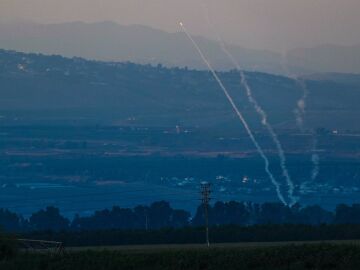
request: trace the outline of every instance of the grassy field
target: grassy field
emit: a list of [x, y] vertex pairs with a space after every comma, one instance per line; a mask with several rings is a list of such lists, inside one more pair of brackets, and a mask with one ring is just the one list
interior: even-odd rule
[[[106, 250], [110, 251], [133, 252], [161, 252], [165, 250], [194, 250], [209, 249], [205, 244], [176, 244], [170, 245], [166, 244], [164, 245], [133, 245], [111, 246], [99, 246], [77, 247], [66, 247], [67, 252], [94, 251], [99, 251]], [[248, 249], [268, 247], [276, 247], [310, 245], [319, 245], [323, 244], [336, 245], [349, 245], [360, 246], [360, 240], [329, 240], [327, 241], [303, 241], [281, 242], [254, 242], [232, 243], [221, 243], [211, 244], [210, 249], [225, 249], [233, 248], [240, 249]]]
[[203, 245], [176, 245], [142, 246], [100, 247], [73, 248], [66, 249], [65, 253], [58, 255], [35, 252], [20, 252], [18, 255], [0, 262], [0, 269], [13, 270], [73, 270], [118, 270], [127, 269], [172, 270], [186, 270], [219, 269], [223, 270], [234, 269], [245, 270], [250, 269], [265, 270], [335, 269], [360, 269], [360, 241], [330, 241], [328, 242], [297, 242], [263, 243], [218, 244], [208, 248]]

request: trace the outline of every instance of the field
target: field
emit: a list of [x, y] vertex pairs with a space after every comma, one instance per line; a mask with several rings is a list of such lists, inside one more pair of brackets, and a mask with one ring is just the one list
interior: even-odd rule
[[[75, 214], [88, 215], [94, 211], [118, 205], [124, 207], [132, 207], [139, 204], [149, 204], [157, 200], [167, 200], [175, 207], [194, 212], [198, 205], [198, 193], [200, 181], [206, 180], [212, 183], [214, 201], [218, 200], [225, 201], [234, 200], [251, 201], [259, 203], [278, 200], [275, 191], [263, 169], [263, 162], [248, 143], [248, 137], [243, 133], [196, 129], [184, 129], [178, 134], [174, 128], [126, 127], [70, 127], [31, 126], [3, 127], [0, 134], [0, 194], [2, 206], [22, 215], [27, 216], [40, 209], [50, 205], [60, 208], [62, 213], [71, 219]], [[318, 135], [318, 142], [320, 161], [319, 175], [315, 181], [309, 181], [312, 169], [311, 158], [311, 137], [307, 134], [294, 134], [290, 131], [285, 131], [278, 135], [286, 151], [288, 168], [296, 187], [295, 192], [303, 205], [318, 204], [332, 211], [338, 203], [352, 204], [358, 201], [359, 162], [358, 157], [360, 137], [356, 134], [334, 135]], [[281, 180], [281, 173], [276, 153], [266, 133], [257, 133], [258, 139], [266, 151], [271, 163], [273, 173]], [[91, 193], [92, 200], [88, 199]]]
[[165, 250], [181, 251], [188, 250], [231, 249], [248, 249], [268, 247], [281, 247], [309, 245], [319, 245], [323, 244], [336, 245], [349, 245], [360, 246], [360, 240], [331, 240], [327, 241], [294, 241], [272, 242], [253, 242], [231, 243], [215, 243], [210, 245], [210, 247], [204, 244], [171, 244], [149, 245], [132, 245], [110, 246], [98, 246], [76, 247], [67, 247], [66, 252], [94, 251], [102, 251], [104, 250], [119, 251], [127, 253], [158, 252], [161, 252]]
[[72, 249], [68, 250], [62, 255], [57, 256], [37, 253], [21, 253], [16, 258], [0, 263], [0, 269], [26, 269], [44, 269], [48, 270], [59, 269], [85, 269], [89, 270], [96, 269], [191, 269], [310, 269], [360, 269], [360, 246], [358, 241], [343, 242], [311, 243], [300, 242], [294, 243], [265, 243], [219, 244], [208, 248], [204, 246], [194, 245], [181, 246], [177, 245], [171, 246], [146, 246]]

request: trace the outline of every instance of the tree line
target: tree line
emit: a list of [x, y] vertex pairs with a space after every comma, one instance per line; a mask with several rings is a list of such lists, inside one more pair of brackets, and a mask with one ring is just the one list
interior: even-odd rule
[[[157, 201], [148, 206], [140, 205], [133, 208], [123, 208], [115, 206], [111, 209], [107, 209], [96, 211], [90, 216], [83, 216], [77, 215], [71, 220], [63, 216], [58, 208], [50, 206], [38, 211], [34, 213], [27, 219], [6, 209], [0, 209], [0, 225], [5, 231], [14, 232], [45, 231], [85, 231], [118, 229], [129, 230], [155, 230], [166, 228], [200, 227], [204, 225], [204, 207], [200, 205], [193, 216], [187, 211], [180, 209], [173, 209], [168, 201]], [[301, 207], [299, 204], [292, 207], [288, 207], [278, 203], [267, 203], [259, 204], [247, 202], [235, 202], [237, 201], [223, 202], [218, 202], [209, 206], [209, 226], [234, 225], [248, 226], [259, 224], [299, 224], [310, 225], [333, 224], [360, 224], [360, 204], [347, 205], [343, 204], [338, 205], [333, 212], [324, 209], [317, 205]]]

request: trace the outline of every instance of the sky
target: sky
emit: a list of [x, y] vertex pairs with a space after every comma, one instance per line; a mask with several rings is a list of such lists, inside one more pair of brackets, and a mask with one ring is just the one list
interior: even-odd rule
[[30, 21], [44, 23], [57, 23], [75, 21], [93, 22], [102, 21], [113, 21], [123, 24], [141, 24], [172, 32], [179, 31], [178, 22], [182, 20], [192, 34], [201, 35], [215, 39], [218, 32], [227, 42], [250, 48], [273, 50], [281, 52], [290, 49], [300, 47], [311, 47], [323, 44], [350, 45], [360, 44], [360, 0], [180, 0], [50, 0], [0, 0], [0, 21]]

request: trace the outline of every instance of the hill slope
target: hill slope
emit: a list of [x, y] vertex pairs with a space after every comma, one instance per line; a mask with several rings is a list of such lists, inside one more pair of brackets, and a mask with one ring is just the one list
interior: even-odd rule
[[[57, 119], [86, 119], [90, 121], [100, 121], [114, 124], [127, 123], [142, 125], [162, 125], [233, 126], [237, 121], [221, 91], [209, 72], [175, 68], [169, 69], [161, 66], [139, 65], [128, 63], [112, 63], [89, 61], [78, 58], [69, 59], [58, 56], [48, 56], [0, 51], [0, 106], [3, 117], [1, 121], [45, 119], [53, 122]], [[345, 81], [341, 80], [336, 81], [318, 79], [306, 81], [309, 92], [307, 121], [308, 127], [325, 127], [337, 129], [350, 129], [357, 128], [356, 120], [359, 115], [358, 101], [360, 97], [358, 80]], [[295, 124], [293, 112], [296, 103], [302, 94], [302, 90], [297, 83], [289, 78], [260, 73], [246, 73], [247, 77], [256, 97], [261, 105], [268, 111], [270, 121], [280, 128], [292, 128]], [[239, 82], [239, 74], [233, 71], [221, 73], [221, 77], [241, 109], [254, 127], [259, 127], [259, 118], [250, 105]]]

